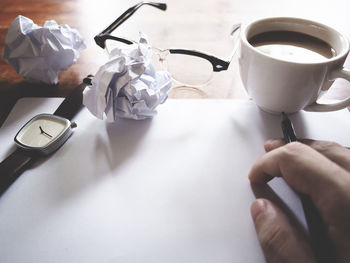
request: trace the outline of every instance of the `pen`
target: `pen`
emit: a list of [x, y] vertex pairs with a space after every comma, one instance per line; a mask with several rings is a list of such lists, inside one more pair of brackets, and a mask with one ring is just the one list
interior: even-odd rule
[[[337, 262], [337, 256], [336, 258], [335, 248], [333, 244], [330, 240], [327, 233], [327, 228], [324, 223], [318, 211], [314, 205], [309, 195], [299, 193], [309, 231], [310, 239], [311, 246], [314, 252], [317, 262], [325, 263], [326, 262]], [[285, 143], [289, 143], [297, 140], [293, 125], [287, 115], [282, 111], [282, 118], [281, 125], [283, 133]]]
[[281, 125], [284, 137], [284, 139], [285, 143], [289, 143], [297, 140], [293, 125], [289, 118], [288, 117], [283, 111], [282, 113], [282, 120]]

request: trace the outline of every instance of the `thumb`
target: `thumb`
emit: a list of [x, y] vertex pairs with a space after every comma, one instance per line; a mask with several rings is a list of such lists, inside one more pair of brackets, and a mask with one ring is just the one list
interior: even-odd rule
[[310, 246], [301, 232], [296, 229], [291, 223], [291, 220], [275, 205], [271, 202], [265, 199], [258, 199], [251, 205], [251, 213], [255, 226], [259, 241], [263, 250], [266, 260], [270, 263], [285, 262], [283, 263], [292, 262], [315, 262], [314, 256]]

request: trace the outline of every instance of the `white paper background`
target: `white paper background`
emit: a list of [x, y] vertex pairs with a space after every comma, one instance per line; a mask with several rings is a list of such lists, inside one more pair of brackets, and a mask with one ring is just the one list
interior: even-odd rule
[[[250, 205], [254, 198], [247, 176], [254, 161], [263, 153], [263, 143], [267, 138], [283, 136], [280, 130], [280, 117], [267, 114], [258, 110], [252, 102], [225, 100], [170, 100], [159, 107], [158, 114], [151, 120], [138, 121], [122, 120], [112, 124], [96, 119], [85, 108], [75, 119], [79, 126], [67, 143], [52, 156], [24, 174], [0, 197], [0, 248], [1, 262], [168, 262], [231, 262], [265, 262], [250, 215]], [[349, 114], [346, 110], [334, 113], [301, 113], [291, 116], [299, 136], [334, 140], [350, 146], [350, 139], [348, 135], [350, 130]], [[274, 180], [272, 185], [304, 223], [300, 202], [282, 181]], [[16, 132], [5, 128], [17, 122], [18, 113], [14, 112], [1, 129], [1, 138], [11, 141]], [[16, 105], [15, 111], [28, 106], [28, 98]], [[52, 112], [57, 107], [50, 101], [50, 107], [44, 107]], [[33, 107], [39, 103], [31, 101]], [[27, 110], [28, 119], [32, 116]]]

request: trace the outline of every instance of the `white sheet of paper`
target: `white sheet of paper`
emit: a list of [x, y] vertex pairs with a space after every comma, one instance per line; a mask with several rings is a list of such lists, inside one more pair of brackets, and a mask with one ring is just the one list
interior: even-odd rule
[[[255, 198], [247, 177], [252, 164], [264, 152], [263, 143], [267, 138], [281, 137], [280, 116], [273, 116], [258, 110], [254, 103], [247, 101], [219, 100], [169, 100], [158, 108], [158, 114], [152, 119], [140, 121], [126, 120], [110, 123], [96, 119], [84, 108], [75, 119], [78, 126], [68, 142], [52, 156], [24, 173], [0, 198], [0, 253], [2, 262], [116, 262], [120, 263], [189, 262], [227, 263], [238, 262], [265, 262], [250, 215], [250, 204]], [[291, 117], [299, 137], [332, 140], [350, 147], [350, 114], [346, 110], [330, 113], [315, 113], [301, 112]], [[28, 104], [38, 111], [37, 103], [22, 99], [1, 128], [1, 142], [13, 140], [17, 127], [7, 128], [14, 124], [21, 126], [17, 118], [26, 106], [25, 118], [33, 117]], [[271, 185], [285, 201], [305, 226], [301, 205], [295, 194], [280, 180], [274, 179]], [[46, 112], [53, 112], [59, 103], [47, 103], [42, 99], [36, 99], [45, 105]], [[12, 149], [10, 144], [2, 144], [2, 158]]]

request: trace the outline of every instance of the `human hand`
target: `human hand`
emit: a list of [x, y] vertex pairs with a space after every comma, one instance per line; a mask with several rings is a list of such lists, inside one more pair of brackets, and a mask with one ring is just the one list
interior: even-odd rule
[[[309, 195], [328, 228], [329, 237], [335, 246], [339, 262], [350, 262], [350, 150], [334, 143], [308, 140], [302, 140], [303, 143], [295, 142], [285, 145], [282, 140], [268, 140], [264, 146], [267, 153], [258, 160], [251, 169], [249, 176], [251, 183], [266, 183], [274, 177], [282, 176], [291, 187], [298, 192]], [[310, 246], [301, 232], [295, 227], [290, 219], [272, 202], [264, 199], [258, 199], [251, 205], [251, 212], [258, 236], [267, 261], [271, 263], [278, 262], [316, 262]]]

